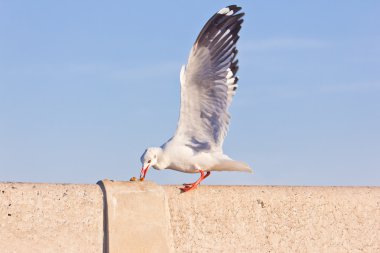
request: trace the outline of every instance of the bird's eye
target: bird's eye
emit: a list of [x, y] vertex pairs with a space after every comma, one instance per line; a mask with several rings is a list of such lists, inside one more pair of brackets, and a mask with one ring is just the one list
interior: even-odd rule
[[148, 160], [148, 163], [151, 163], [151, 160]]

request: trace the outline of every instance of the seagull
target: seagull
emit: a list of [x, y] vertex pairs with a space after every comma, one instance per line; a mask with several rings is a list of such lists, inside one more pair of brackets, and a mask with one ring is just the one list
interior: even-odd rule
[[220, 10], [210, 18], [201, 31], [192, 47], [186, 66], [182, 66], [180, 73], [181, 95], [180, 115], [175, 135], [160, 147], [151, 147], [145, 150], [141, 157], [142, 167], [139, 180], [144, 180], [150, 167], [159, 170], [170, 169], [188, 173], [200, 173], [200, 178], [193, 183], [186, 184], [180, 189], [184, 192], [194, 189], [206, 178], [210, 175], [211, 171], [239, 171], [252, 172], [251, 168], [246, 163], [233, 160], [223, 153], [223, 143], [228, 130], [230, 119], [228, 111], [237, 88], [238, 77], [236, 76], [238, 65], [236, 44], [239, 38], [239, 33], [243, 20], [244, 13], [240, 12], [241, 8], [235, 5], [231, 5]]

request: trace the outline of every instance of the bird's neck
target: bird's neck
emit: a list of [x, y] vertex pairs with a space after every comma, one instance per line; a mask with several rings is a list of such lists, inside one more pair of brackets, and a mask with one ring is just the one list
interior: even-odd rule
[[155, 168], [162, 170], [162, 169], [166, 169], [170, 164], [170, 160], [166, 153], [161, 149], [161, 151], [159, 155], [158, 156], [157, 162], [155, 166]]

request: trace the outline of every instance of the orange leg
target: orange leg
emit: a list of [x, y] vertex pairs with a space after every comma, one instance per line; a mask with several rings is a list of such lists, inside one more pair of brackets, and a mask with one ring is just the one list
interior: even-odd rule
[[184, 192], [186, 192], [190, 190], [194, 189], [206, 178], [210, 175], [210, 172], [206, 172], [206, 173], [205, 175], [203, 170], [199, 170], [199, 171], [201, 174], [200, 178], [196, 181], [197, 182], [187, 184], [183, 184], [184, 186], [183, 188], [179, 188]]

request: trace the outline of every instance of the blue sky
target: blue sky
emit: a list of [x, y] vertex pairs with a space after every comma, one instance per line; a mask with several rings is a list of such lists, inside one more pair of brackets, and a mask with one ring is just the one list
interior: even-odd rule
[[[92, 183], [104, 178], [126, 180], [139, 174], [141, 154], [147, 146], [159, 146], [174, 133], [178, 117], [179, 103], [179, 73], [181, 65], [185, 63], [191, 46], [203, 25], [216, 11], [229, 4], [241, 5], [246, 14], [238, 46], [240, 63], [238, 92], [231, 108], [232, 122], [224, 147], [225, 152], [233, 158], [248, 162], [256, 172], [252, 174], [224, 172], [211, 174], [205, 184], [296, 185], [380, 185], [380, 1], [251, 1], [247, 2], [205, 1], [132, 1], [111, 1], [107, 2], [79, 1], [0, 1], [0, 181]], [[171, 171], [150, 170], [147, 178], [161, 184], [177, 184], [194, 180], [199, 176]]]

